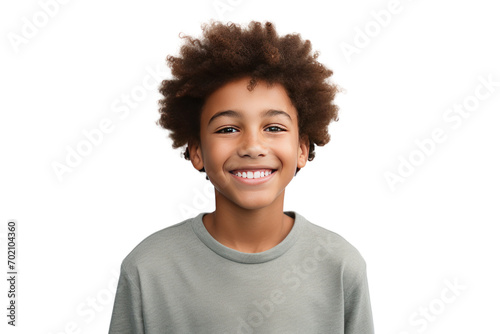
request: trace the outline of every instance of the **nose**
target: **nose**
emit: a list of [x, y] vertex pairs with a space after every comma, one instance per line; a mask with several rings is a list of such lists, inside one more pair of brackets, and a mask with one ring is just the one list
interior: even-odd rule
[[263, 157], [267, 155], [268, 151], [268, 147], [264, 137], [257, 131], [246, 131], [244, 136], [242, 136], [239, 145], [238, 149], [238, 153], [240, 157], [248, 157], [252, 158]]

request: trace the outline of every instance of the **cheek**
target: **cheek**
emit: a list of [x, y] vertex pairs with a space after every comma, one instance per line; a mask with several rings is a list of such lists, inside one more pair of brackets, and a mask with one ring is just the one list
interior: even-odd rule
[[209, 143], [208, 147], [210, 148], [205, 151], [205, 163], [208, 167], [211, 172], [218, 173], [223, 168], [226, 161], [228, 157], [229, 148], [223, 146], [218, 143]]
[[299, 148], [296, 143], [292, 143], [288, 140], [286, 141], [276, 142], [274, 146], [274, 150], [276, 155], [281, 159], [283, 163], [288, 163], [288, 164], [292, 163], [296, 164], [298, 156]]

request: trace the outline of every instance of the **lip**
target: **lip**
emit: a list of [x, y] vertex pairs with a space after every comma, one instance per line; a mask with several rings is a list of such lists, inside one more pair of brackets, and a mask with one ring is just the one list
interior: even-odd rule
[[265, 169], [276, 170], [277, 168], [270, 167], [269, 165], [248, 165], [246, 166], [242, 166], [230, 170], [231, 172], [241, 170], [254, 170]]
[[252, 179], [239, 177], [238, 176], [232, 173], [230, 173], [232, 177], [236, 179], [239, 182], [243, 184], [250, 185], [258, 185], [266, 182], [271, 179], [274, 175], [277, 169], [273, 169], [265, 167], [261, 168], [257, 168], [253, 167], [254, 168], [248, 168], [244, 169], [242, 168], [237, 170], [249, 170], [266, 169], [270, 169], [274, 172], [266, 176], [255, 179], [256, 178], [250, 178]]

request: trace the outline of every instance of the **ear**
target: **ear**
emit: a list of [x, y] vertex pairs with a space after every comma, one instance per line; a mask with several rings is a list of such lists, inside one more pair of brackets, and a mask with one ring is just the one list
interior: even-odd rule
[[307, 160], [308, 162], [309, 152], [309, 140], [307, 136], [304, 136], [299, 139], [298, 157], [297, 162], [297, 168], [301, 168], [305, 167]]
[[195, 169], [200, 170], [204, 167], [203, 159], [201, 150], [201, 146], [199, 142], [189, 142], [188, 145], [189, 157], [191, 162]]

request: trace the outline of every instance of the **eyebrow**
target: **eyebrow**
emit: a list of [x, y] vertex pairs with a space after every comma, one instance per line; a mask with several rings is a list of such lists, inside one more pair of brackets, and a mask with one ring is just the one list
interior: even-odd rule
[[[242, 118], [242, 114], [238, 112], [231, 110], [223, 110], [225, 111], [220, 111], [213, 115], [210, 119], [208, 123], [208, 125], [217, 118], [219, 117], [228, 116], [226, 117]], [[261, 113], [261, 117], [269, 117], [278, 116], [280, 115], [285, 116], [291, 120], [292, 120], [290, 115], [284, 111], [280, 110], [270, 109]]]

